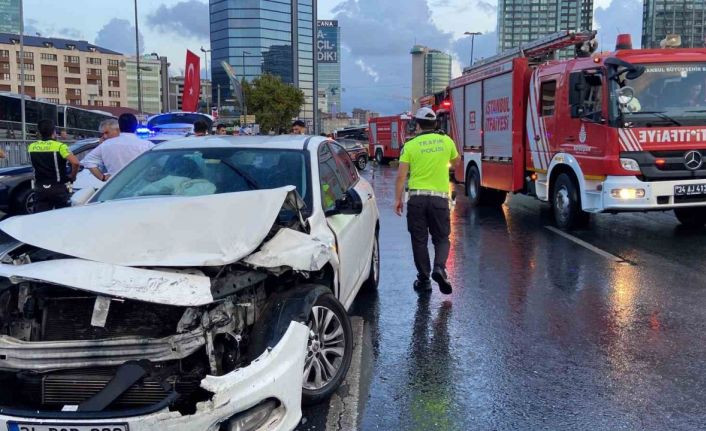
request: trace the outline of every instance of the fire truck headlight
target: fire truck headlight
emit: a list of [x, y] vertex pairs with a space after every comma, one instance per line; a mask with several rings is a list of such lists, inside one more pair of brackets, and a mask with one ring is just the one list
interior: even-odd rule
[[628, 188], [626, 189], [615, 189], [611, 190], [611, 196], [615, 199], [628, 200], [639, 199], [644, 198], [646, 193], [644, 189], [632, 189]]
[[621, 158], [620, 160], [622, 168], [628, 171], [639, 172], [640, 172], [640, 168], [638, 163], [636, 160], [628, 158]]

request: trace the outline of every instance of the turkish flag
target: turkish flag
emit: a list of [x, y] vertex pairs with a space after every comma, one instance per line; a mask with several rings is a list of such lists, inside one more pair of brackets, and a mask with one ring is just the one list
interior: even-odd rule
[[200, 57], [187, 49], [186, 62], [186, 69], [182, 99], [182, 111], [189, 112], [196, 112], [200, 94]]

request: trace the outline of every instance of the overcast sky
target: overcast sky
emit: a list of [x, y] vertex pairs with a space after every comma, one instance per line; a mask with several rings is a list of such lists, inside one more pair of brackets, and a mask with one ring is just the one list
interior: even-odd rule
[[[448, 51], [455, 56], [454, 74], [460, 73], [461, 63], [469, 64], [470, 40], [462, 35], [466, 31], [482, 31], [484, 35], [476, 38], [475, 58], [487, 57], [495, 52], [497, 0], [319, 0], [319, 19], [338, 19], [342, 28], [342, 53], [343, 107], [347, 112], [356, 107], [372, 109], [388, 114], [401, 112], [409, 108], [411, 72], [410, 48], [416, 43]], [[133, 0], [63, 0], [59, 1], [24, 0], [26, 34], [83, 39], [128, 54], [135, 53]], [[156, 52], [169, 57], [173, 74], [179, 74], [183, 69], [186, 48], [200, 54], [200, 46], [209, 47], [208, 0], [138, 0], [142, 53]], [[612, 49], [617, 33], [632, 33], [635, 46], [640, 44], [642, 0], [594, 0], [596, 10], [594, 24], [598, 30], [602, 49]]]

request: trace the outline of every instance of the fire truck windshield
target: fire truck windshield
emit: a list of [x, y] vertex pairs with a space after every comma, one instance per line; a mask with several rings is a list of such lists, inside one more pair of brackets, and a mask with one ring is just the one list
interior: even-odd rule
[[706, 63], [660, 63], [658, 64], [644, 64], [645, 72], [637, 78], [632, 79], [622, 76], [612, 84], [614, 88], [615, 100], [624, 123], [632, 123], [637, 125], [670, 123], [674, 125], [683, 124], [706, 124]]

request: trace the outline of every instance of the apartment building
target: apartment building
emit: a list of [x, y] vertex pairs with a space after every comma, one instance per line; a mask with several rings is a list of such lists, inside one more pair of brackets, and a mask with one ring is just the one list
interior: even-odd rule
[[20, 59], [19, 34], [0, 33], [0, 92], [20, 93], [21, 63], [24, 62], [25, 95], [59, 104], [117, 107], [127, 106], [127, 85], [124, 56], [120, 53], [93, 45], [85, 41], [81, 41], [33, 36], [24, 36], [24, 58]]

